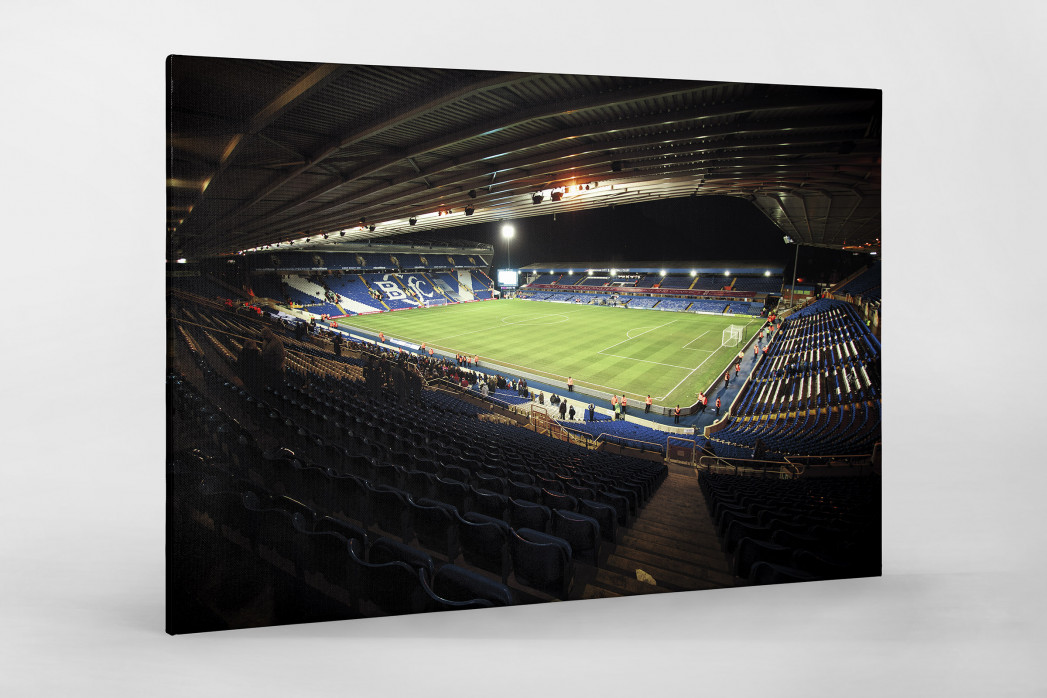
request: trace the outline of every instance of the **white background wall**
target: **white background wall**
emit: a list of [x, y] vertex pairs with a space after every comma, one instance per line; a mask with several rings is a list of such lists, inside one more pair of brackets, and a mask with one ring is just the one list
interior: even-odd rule
[[[1042, 220], [1045, 104], [1042, 37], [1047, 6], [1033, 3], [736, 3], [598, 2], [500, 6], [474, 3], [180, 2], [7, 4], [3, 13], [3, 156], [5, 299], [41, 283], [28, 261], [46, 258], [93, 308], [112, 308], [116, 319], [36, 316], [8, 324], [3, 341], [3, 475], [0, 505], [0, 695], [68, 695], [408, 695], [687, 695], [729, 690], [732, 695], [1043, 695], [1047, 682], [1035, 659], [1045, 652], [1043, 465], [1039, 318], [1007, 298], [1039, 297], [1045, 242]], [[880, 579], [706, 592], [483, 612], [310, 625], [171, 638], [163, 634], [164, 374], [163, 344], [164, 58], [170, 53], [256, 58], [567, 72], [872, 87], [884, 89], [883, 173], [885, 442], [884, 577]], [[974, 273], [1000, 282], [1001, 294], [952, 295]], [[109, 348], [116, 337], [142, 348], [139, 354]], [[912, 289], [920, 288], [921, 306], [904, 304]]]

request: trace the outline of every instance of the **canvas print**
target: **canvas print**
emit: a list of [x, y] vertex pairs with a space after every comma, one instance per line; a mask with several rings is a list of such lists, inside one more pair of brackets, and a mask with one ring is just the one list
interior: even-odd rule
[[881, 91], [874, 89], [632, 77], [170, 56], [167, 62], [167, 631], [174, 634], [272, 625], [870, 576], [881, 574]]

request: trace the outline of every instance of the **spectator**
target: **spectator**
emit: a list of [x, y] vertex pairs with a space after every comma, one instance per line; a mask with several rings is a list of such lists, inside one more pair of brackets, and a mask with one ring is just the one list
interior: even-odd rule
[[246, 389], [250, 392], [255, 392], [260, 389], [262, 382], [262, 353], [257, 343], [251, 339], [247, 339], [244, 343], [237, 359], [236, 367], [237, 373]]
[[282, 384], [284, 378], [285, 356], [285, 351], [282, 341], [274, 334], [270, 328], [265, 328], [262, 334], [263, 344], [261, 350], [263, 372], [266, 386], [275, 387]]

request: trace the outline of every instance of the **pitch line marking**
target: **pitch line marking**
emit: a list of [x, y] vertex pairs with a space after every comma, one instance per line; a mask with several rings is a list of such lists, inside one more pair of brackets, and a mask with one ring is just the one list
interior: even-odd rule
[[684, 382], [696, 371], [700, 368], [710, 359], [716, 354], [714, 352], [697, 366], [693, 369], [675, 386], [661, 399], [665, 399], [669, 396]]
[[682, 369], [683, 370], [689, 370], [690, 367], [674, 365], [650, 360], [640, 359], [632, 357], [610, 354], [602, 354], [605, 356], [624, 359], [628, 360], [654, 364], [664, 366]]
[[[687, 349], [692, 343], [700, 339], [712, 330], [707, 330], [700, 335], [696, 337], [681, 348]], [[702, 349], [700, 348], [696, 348], [692, 350], [713, 351], [713, 350]]]
[[[630, 337], [617, 343], [604, 348], [596, 353], [601, 354], [609, 349], [613, 348], [638, 337], [665, 326], [677, 322], [677, 320], [673, 320], [660, 326], [653, 327], [639, 334], [634, 337]], [[638, 329], [637, 327], [632, 329]]]

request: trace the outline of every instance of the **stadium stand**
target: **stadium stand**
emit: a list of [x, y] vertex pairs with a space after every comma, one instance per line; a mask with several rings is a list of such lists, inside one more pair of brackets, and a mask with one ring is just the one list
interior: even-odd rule
[[849, 295], [875, 301], [880, 300], [881, 274], [881, 263], [877, 262], [835, 292], [839, 295]]
[[733, 280], [731, 277], [719, 275], [707, 275], [700, 276], [693, 280], [693, 284], [689, 284], [689, 287], [698, 290], [720, 290], [730, 285]]
[[722, 314], [727, 308], [729, 304], [725, 301], [705, 300], [695, 300], [685, 309], [689, 312], [700, 312]]
[[880, 574], [881, 540], [881, 502], [879, 486], [870, 486], [869, 478], [829, 477], [773, 481], [700, 471], [698, 477], [725, 553], [731, 556], [734, 575], [751, 583], [768, 583], [873, 576]]
[[879, 438], [881, 414], [879, 359], [880, 345], [849, 304], [823, 298], [789, 317], [775, 336], [736, 402], [737, 406], [725, 427], [710, 436], [716, 454], [725, 455], [720, 448], [727, 447], [733, 455], [746, 448], [745, 457], [776, 459], [791, 455], [844, 454], [868, 452]]
[[733, 290], [748, 291], [752, 291], [758, 293], [779, 293], [782, 288], [783, 280], [781, 276], [772, 276], [768, 277], [760, 276], [740, 276], [735, 279]]
[[657, 309], [664, 310], [683, 311], [690, 305], [692, 301], [672, 298], [666, 298], [657, 304]]
[[[282, 611], [299, 618], [303, 582], [313, 605], [325, 607], [325, 617], [349, 617], [459, 608], [572, 597], [578, 564], [602, 564], [597, 550], [601, 532], [595, 515], [626, 526], [657, 489], [666, 472], [661, 464], [581, 448], [511, 425], [479, 418], [491, 413], [448, 392], [407, 386], [397, 376], [414, 369], [352, 341], [357, 357], [336, 357], [285, 335], [289, 360], [284, 380], [264, 389], [230, 382], [223, 373], [234, 370], [245, 339], [261, 339], [262, 323], [201, 306], [179, 306], [175, 317], [193, 317], [196, 322], [179, 326], [179, 352], [190, 357], [196, 381], [179, 372], [168, 375], [176, 414], [195, 423], [215, 457], [197, 465], [173, 504], [183, 514], [206, 509], [219, 527], [207, 537], [211, 548], [246, 538], [255, 554], [249, 565], [269, 563], [283, 576], [278, 588], [295, 587], [292, 597], [280, 598]], [[484, 576], [483, 566], [470, 570], [477, 550], [463, 557], [469, 532], [485, 515], [472, 508], [481, 504], [491, 511], [484, 484], [499, 487], [497, 478], [530, 481], [540, 502], [572, 511], [556, 529], [576, 543], [578, 550], [550, 531], [508, 527], [493, 553], [506, 561], [495, 578]], [[447, 576], [469, 586], [451, 598], [435, 593], [448, 585]], [[418, 367], [434, 380], [447, 365], [418, 359]], [[390, 383], [381, 388], [374, 384], [380, 367], [387, 366]], [[228, 415], [234, 411], [259, 427], [255, 432]], [[317, 522], [333, 520], [341, 525], [320, 530]], [[374, 588], [376, 578], [387, 588]]]
[[684, 276], [666, 275], [668, 276], [663, 277], [658, 284], [660, 288], [672, 288], [685, 289], [690, 288], [694, 281], [694, 277]]

